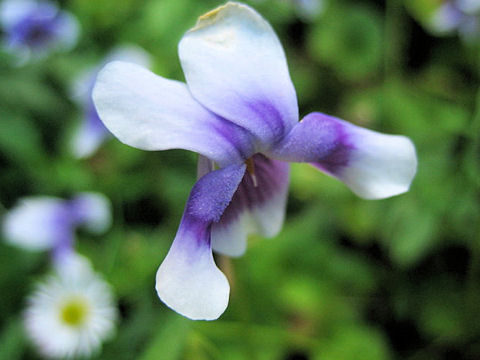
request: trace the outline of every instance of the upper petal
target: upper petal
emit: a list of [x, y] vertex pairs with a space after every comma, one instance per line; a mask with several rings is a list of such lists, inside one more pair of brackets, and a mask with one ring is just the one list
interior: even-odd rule
[[202, 177], [194, 186], [189, 197], [180, 226], [173, 243], [165, 259], [159, 268], [156, 277], [156, 290], [161, 300], [170, 307], [182, 315], [195, 320], [212, 320], [218, 318], [224, 311], [228, 303], [229, 291], [229, 285], [227, 279], [214, 263], [211, 249], [210, 234], [210, 229], [212, 222], [217, 221], [227, 207], [245, 172], [245, 165], [231, 165], [225, 168], [211, 172]]
[[284, 52], [276, 35], [271, 27], [256, 11], [245, 5], [230, 2], [200, 17], [195, 27], [186, 33], [179, 44], [179, 55], [189, 88], [195, 98], [213, 112], [245, 128], [256, 136], [258, 151], [268, 147], [283, 136], [298, 120], [298, 108], [295, 90], [291, 82]]
[[273, 157], [289, 161], [309, 162], [318, 168], [344, 182], [354, 192], [361, 197], [369, 199], [376, 199], [389, 197], [408, 191], [410, 185], [416, 172], [417, 160], [414, 144], [407, 137], [396, 135], [389, 135], [383, 134], [359, 127], [339, 119], [320, 113], [311, 113], [295, 126], [292, 130], [269, 154]]
[[137, 65], [123, 62], [116, 61], [106, 65], [103, 70], [99, 73], [93, 93], [93, 99], [99, 116], [109, 130], [120, 140], [128, 145], [146, 150], [163, 150], [175, 148], [181, 148], [197, 152], [214, 160], [222, 166], [230, 163], [243, 161], [244, 153], [251, 151], [250, 136], [240, 127], [217, 116], [206, 109], [193, 99], [185, 84], [175, 81], [164, 79]]

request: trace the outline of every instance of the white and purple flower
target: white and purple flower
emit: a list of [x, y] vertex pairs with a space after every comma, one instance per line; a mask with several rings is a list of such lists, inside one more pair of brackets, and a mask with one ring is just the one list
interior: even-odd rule
[[381, 134], [321, 113], [311, 113], [299, 121], [296, 93], [291, 81], [283, 49], [271, 26], [256, 12], [246, 5], [230, 2], [200, 17], [195, 27], [186, 33], [179, 44], [179, 54], [187, 84], [157, 76], [137, 65], [120, 62], [109, 63], [99, 74], [93, 93], [94, 102], [100, 117], [110, 131], [125, 144], [145, 150], [161, 150], [180, 148], [199, 153], [199, 179], [192, 189], [177, 233], [171, 248], [157, 273], [156, 288], [159, 296], [170, 308], [191, 319], [216, 319], [225, 311], [229, 296], [229, 283], [214, 262], [211, 250], [233, 256], [240, 256], [246, 250], [246, 236], [253, 231], [267, 237], [276, 235], [283, 224], [289, 180], [289, 161], [305, 162], [342, 181], [361, 197], [369, 199], [385, 198], [407, 192], [416, 171], [417, 161], [414, 145], [407, 137]]
[[480, 21], [479, 17], [480, 13], [480, 0], [449, 0], [438, 7], [431, 17], [429, 25], [432, 31], [440, 35], [451, 34], [457, 32], [464, 40], [468, 42], [478, 38], [480, 31]]
[[37, 0], [7, 0], [0, 4], [0, 22], [3, 28], [6, 37], [4, 42], [6, 49], [15, 54], [18, 58], [18, 63], [22, 64], [33, 58], [43, 58], [52, 51], [57, 50], [67, 50], [71, 48], [76, 44], [79, 33], [79, 26], [77, 20], [68, 12], [61, 10], [51, 2]]
[[93, 103], [91, 96], [92, 91], [98, 72], [106, 63], [118, 60], [133, 63], [150, 69], [152, 63], [151, 56], [144, 50], [138, 46], [130, 45], [124, 45], [114, 49], [109, 53], [99, 66], [87, 70], [80, 75], [76, 80], [73, 87], [73, 97], [83, 109], [84, 113], [83, 120], [71, 140], [70, 146], [72, 154], [78, 158], [85, 158], [91, 156], [107, 138], [111, 135], [99, 118]]
[[91, 232], [98, 234], [103, 232], [110, 226], [111, 220], [110, 203], [104, 196], [96, 193], [81, 193], [70, 200], [65, 200], [53, 197], [44, 196], [24, 198], [11, 210], [6, 214], [3, 220], [3, 234], [8, 243], [32, 251], [51, 250], [56, 262], [73, 252], [75, 227], [82, 226]]
[[72, 252], [67, 256], [63, 257], [61, 262], [56, 264], [54, 273], [38, 284], [30, 297], [24, 315], [24, 323], [27, 335], [42, 355], [49, 358], [60, 359], [86, 357], [91, 355], [99, 350], [102, 342], [114, 333], [117, 311], [110, 286], [92, 269], [89, 261], [85, 258]]

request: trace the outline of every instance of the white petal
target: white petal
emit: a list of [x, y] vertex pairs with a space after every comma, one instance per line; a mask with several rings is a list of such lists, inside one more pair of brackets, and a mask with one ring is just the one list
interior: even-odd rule
[[[242, 157], [237, 148], [241, 147], [237, 142], [246, 143], [248, 139], [244, 138], [245, 132], [235, 133], [236, 129], [234, 124], [229, 124], [208, 111], [193, 99], [185, 85], [180, 82], [164, 79], [137, 65], [117, 61], [109, 64], [99, 73], [93, 93], [93, 98], [98, 114], [106, 126], [119, 140], [131, 146], [146, 150], [163, 150], [175, 148], [181, 148], [197, 152], [222, 164], [226, 164], [241, 161]], [[220, 135], [228, 132], [230, 138]]]
[[182, 238], [174, 242], [167, 256], [159, 268], [156, 277], [156, 289], [159, 296], [164, 303], [180, 314], [194, 320], [213, 320], [218, 318], [226, 309], [229, 297], [229, 285], [225, 275], [215, 266], [210, 245], [202, 244], [195, 248], [198, 239]]
[[387, 135], [363, 128], [334, 117], [320, 113], [310, 113], [302, 119], [284, 139], [274, 147], [270, 153], [272, 157], [288, 161], [308, 162], [328, 174], [341, 180], [354, 192], [361, 197], [369, 199], [378, 199], [397, 195], [407, 191], [416, 172], [417, 160], [414, 145], [407, 137], [395, 135]]
[[40, 197], [36, 198], [28, 198], [24, 199], [7, 214], [3, 220], [3, 231], [6, 241], [12, 244], [31, 250], [43, 250], [50, 249], [58, 240], [62, 233], [63, 229], [59, 229], [59, 217], [63, 209], [63, 201], [59, 199], [46, 197]]
[[0, 5], [0, 22], [2, 26], [8, 28], [14, 25], [37, 6], [35, 1], [29, 0], [4, 0]]
[[457, 0], [457, 6], [464, 12], [468, 14], [478, 14], [480, 11], [480, 1], [478, 0]]
[[268, 199], [257, 207], [252, 209], [252, 215], [256, 225], [257, 232], [263, 236], [268, 238], [276, 236], [280, 231], [284, 221], [288, 192], [288, 169], [287, 172], [287, 180], [284, 186], [276, 193], [272, 195], [272, 198]]
[[112, 219], [110, 201], [104, 195], [97, 193], [90, 193], [86, 192], [78, 195], [72, 200], [72, 205], [73, 214], [71, 215], [78, 218], [81, 224], [93, 233], [101, 234], [110, 227]]
[[221, 222], [212, 224], [211, 237], [212, 247], [215, 252], [232, 257], [237, 257], [241, 256], [245, 253], [247, 246], [247, 235], [255, 232], [255, 227], [248, 211], [244, 211], [238, 218], [228, 223]]
[[179, 45], [179, 55], [188, 86], [194, 97], [213, 112], [251, 131], [264, 146], [282, 137], [298, 120], [298, 109], [295, 90], [291, 82], [284, 52], [278, 38], [269, 24], [253, 8], [237, 3], [230, 2], [200, 17], [195, 27], [185, 34]]
[[[99, 350], [102, 341], [113, 334], [117, 314], [111, 290], [108, 284], [94, 272], [86, 258], [72, 253], [70, 257], [64, 259], [62, 263], [57, 265], [55, 273], [49, 277], [43, 282], [38, 284], [34, 293], [28, 298], [28, 305], [24, 313], [24, 323], [27, 334], [42, 355], [48, 358], [82, 358], [90, 356]], [[66, 304], [75, 301], [85, 304], [87, 313], [81, 325], [73, 325], [65, 322], [61, 315], [62, 309]]]
[[66, 11], [62, 11], [60, 17], [61, 15], [61, 33], [59, 36], [59, 47], [63, 50], [69, 50], [74, 47], [77, 43], [80, 33], [80, 26], [78, 21], [73, 15]]
[[81, 123], [71, 140], [70, 146], [71, 152], [75, 157], [80, 159], [89, 157], [91, 155], [97, 150], [105, 139], [109, 134], [105, 128], [99, 130], [94, 127], [86, 120]]
[[352, 152], [348, 165], [336, 175], [341, 180], [355, 193], [359, 196], [368, 199], [380, 199], [397, 195], [408, 191], [413, 178], [416, 172], [417, 162], [415, 147], [409, 138], [397, 135], [387, 135], [364, 129], [357, 127], [357, 131], [353, 140], [355, 148]]
[[85, 106], [91, 101], [92, 89], [99, 71], [108, 63], [114, 61], [121, 61], [135, 64], [149, 69], [152, 65], [152, 59], [150, 54], [140, 47], [132, 44], [125, 44], [114, 48], [105, 58], [100, 64], [89, 68], [83, 71], [75, 78], [70, 91], [72, 98]]

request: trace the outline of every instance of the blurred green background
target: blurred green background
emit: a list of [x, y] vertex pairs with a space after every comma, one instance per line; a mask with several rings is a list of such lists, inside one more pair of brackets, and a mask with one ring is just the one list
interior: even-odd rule
[[[75, 49], [19, 68], [9, 65], [10, 55], [0, 51], [0, 212], [5, 213], [21, 196], [42, 195], [68, 197], [79, 191], [97, 191], [105, 194], [114, 204], [114, 225], [104, 237], [78, 233], [77, 246], [114, 287], [121, 314], [116, 337], [106, 343], [96, 359], [187, 360], [295, 360], [480, 359], [480, 149], [479, 42], [464, 42], [457, 36], [435, 37], [423, 27], [432, 9], [442, 1], [415, 0], [407, 1], [344, 0], [324, 1], [324, 11], [311, 17], [301, 13], [295, 0], [248, 1], [271, 23], [285, 48], [302, 115], [314, 110], [325, 112], [378, 131], [406, 135], [416, 143], [419, 160], [418, 173], [409, 193], [377, 202], [358, 199], [344, 185], [306, 165], [293, 165], [287, 217], [283, 230], [274, 240], [251, 237], [246, 255], [238, 259], [217, 258], [217, 262], [230, 279], [232, 289], [229, 307], [219, 321], [195, 323], [172, 312], [157, 297], [154, 287], [155, 271], [165, 256], [179, 224], [184, 205], [196, 176], [196, 155], [183, 151], [149, 152], [132, 149], [111, 138], [92, 158], [77, 161], [68, 152], [68, 142], [82, 114], [69, 95], [72, 80], [84, 69], [98, 64], [111, 48], [124, 43], [138, 44], [154, 56], [154, 71], [164, 77], [184, 80], [176, 50], [181, 35], [195, 23], [196, 17], [224, 2], [210, 0], [69, 0], [60, 4], [78, 17], [82, 27], [81, 41]], [[0, 242], [0, 359], [37, 359], [22, 330], [21, 313], [34, 282], [48, 270], [48, 255], [29, 253]]]

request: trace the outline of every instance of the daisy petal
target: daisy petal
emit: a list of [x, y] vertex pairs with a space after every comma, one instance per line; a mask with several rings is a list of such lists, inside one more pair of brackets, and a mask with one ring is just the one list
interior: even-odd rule
[[39, 197], [37, 198], [28, 198], [24, 199], [5, 216], [3, 220], [3, 231], [6, 241], [12, 244], [30, 250], [46, 250], [53, 247], [70, 233], [70, 225], [66, 211], [62, 200], [48, 197]]
[[407, 191], [416, 172], [417, 160], [415, 149], [409, 138], [403, 136], [383, 134], [359, 127], [334, 117], [319, 113], [310, 113], [269, 153], [272, 157], [289, 161], [308, 162], [323, 171], [341, 180], [355, 193], [359, 196], [368, 199], [380, 199], [400, 194]]
[[179, 55], [189, 88], [195, 98], [213, 112], [245, 128], [255, 135], [257, 140], [257, 152], [261, 150], [282, 137], [298, 120], [298, 109], [295, 90], [291, 82], [284, 52], [276, 35], [271, 27], [256, 11], [245, 5], [230, 2], [200, 17], [195, 27], [185, 34], [179, 45]]
[[245, 165], [232, 165], [222, 169], [211, 172], [201, 178], [192, 189], [179, 229], [172, 245], [165, 259], [159, 268], [156, 277], [156, 289], [161, 300], [167, 305], [182, 315], [195, 320], [213, 320], [219, 317], [224, 311], [228, 303], [229, 287], [228, 281], [221, 271], [215, 265], [212, 254], [210, 240], [210, 227], [213, 222], [218, 220], [228, 205], [245, 172]]
[[192, 98], [185, 84], [175, 81], [164, 79], [137, 65], [123, 62], [116, 61], [106, 65], [99, 73], [93, 93], [93, 99], [99, 116], [106, 126], [116, 137], [127, 145], [146, 150], [163, 150], [175, 148], [181, 148], [197, 152], [212, 159], [222, 166], [228, 163], [239, 162], [243, 159], [242, 151], [250, 151], [250, 136], [238, 126], [222, 119], [207, 110]]
[[279, 232], [282, 226], [285, 213], [289, 181], [289, 163], [269, 159], [260, 154], [253, 156], [254, 170], [254, 175], [246, 172], [230, 203], [219, 222], [212, 224], [212, 246], [214, 251], [231, 256], [240, 256], [246, 251], [246, 238], [249, 233], [258, 233], [265, 237], [273, 237]]

